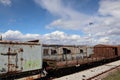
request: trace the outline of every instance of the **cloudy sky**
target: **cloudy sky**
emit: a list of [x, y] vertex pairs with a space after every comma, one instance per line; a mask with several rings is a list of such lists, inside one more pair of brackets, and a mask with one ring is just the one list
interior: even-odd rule
[[87, 45], [94, 44], [99, 44], [103, 43], [108, 44], [120, 44], [119, 39], [120, 41], [120, 0], [0, 0], [0, 33], [2, 36], [4, 40], [10, 40], [25, 41], [29, 40], [40, 39], [43, 43], [56, 44], [72, 44], [76, 45], [81, 44], [89, 44]]

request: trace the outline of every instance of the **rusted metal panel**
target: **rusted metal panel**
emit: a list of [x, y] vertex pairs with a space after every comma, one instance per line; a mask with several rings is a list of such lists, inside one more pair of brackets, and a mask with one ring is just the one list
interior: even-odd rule
[[[90, 58], [93, 53], [93, 47], [86, 46], [82, 46], [68, 45], [43, 45], [43, 56], [44, 62], [47, 62], [49, 66], [49, 67], [56, 68], [60, 68], [74, 66], [86, 63], [88, 62], [87, 58], [88, 58], [89, 56]], [[55, 50], [55, 54], [52, 53], [52, 50]]]
[[117, 46], [118, 50], [118, 54], [120, 57], [120, 45]]
[[40, 69], [42, 68], [42, 52], [41, 47], [42, 47], [40, 43], [28, 42], [19, 42], [5, 41], [1, 41], [0, 44], [0, 75], [6, 73], [21, 72], [33, 70]]
[[100, 57], [111, 58], [117, 56], [118, 56], [118, 51], [116, 50], [118, 50], [117, 46], [107, 45], [96, 45], [94, 48], [94, 57]]
[[[62, 46], [64, 45], [43, 45], [43, 58], [46, 59], [53, 59], [58, 61], [61, 60], [65, 60], [65, 58], [69, 60], [76, 59], [77, 58], [90, 57], [91, 54], [92, 56], [93, 52], [93, 47], [83, 46], [66, 45]], [[55, 53], [53, 53], [54, 50]]]
[[16, 79], [14, 80], [33, 80], [41, 78], [41, 75], [39, 74], [35, 75], [22, 78]]

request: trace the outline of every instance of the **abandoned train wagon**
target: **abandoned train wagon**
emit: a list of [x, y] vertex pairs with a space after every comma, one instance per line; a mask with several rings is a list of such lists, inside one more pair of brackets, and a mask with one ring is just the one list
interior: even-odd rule
[[6, 78], [11, 78], [15, 77], [13, 78], [19, 77], [17, 78], [21, 77], [30, 76], [34, 75], [39, 74], [42, 68], [42, 49], [41, 51], [42, 46], [41, 46], [40, 42], [23, 42], [7, 41], [0, 41], [0, 79], [5, 77]]
[[78, 64], [82, 64], [83, 61], [83, 64], [87, 62], [86, 60], [93, 54], [93, 49], [94, 48], [83, 45], [77, 45], [79, 46], [71, 45], [43, 45], [43, 63], [44, 67], [47, 66], [47, 68], [52, 69], [56, 69], [68, 67], [72, 67], [78, 65]]
[[99, 45], [94, 46], [94, 55], [92, 56], [97, 57], [102, 57], [106, 59], [109, 58], [107, 59], [116, 57], [120, 56], [120, 48], [118, 46], [108, 45], [99, 44]]

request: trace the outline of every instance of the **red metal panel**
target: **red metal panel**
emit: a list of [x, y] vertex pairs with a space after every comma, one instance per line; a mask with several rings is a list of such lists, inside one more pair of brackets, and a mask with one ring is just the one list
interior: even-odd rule
[[[94, 48], [94, 55], [96, 55], [96, 57], [103, 57], [107, 58], [117, 56], [118, 53], [120, 56], [120, 52], [119, 54], [120, 50], [118, 50], [117, 46], [105, 45], [96, 45]], [[118, 52], [116, 54], [116, 50], [117, 48]]]
[[120, 46], [117, 46], [118, 54], [119, 57], [120, 55]]

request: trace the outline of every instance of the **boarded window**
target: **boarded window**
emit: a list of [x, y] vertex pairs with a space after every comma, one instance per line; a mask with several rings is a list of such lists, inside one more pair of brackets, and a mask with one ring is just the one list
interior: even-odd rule
[[43, 51], [43, 55], [49, 55], [48, 51], [50, 51], [48, 49], [44, 49]]
[[83, 51], [84, 50], [80, 49], [80, 53], [83, 53]]
[[51, 48], [51, 55], [53, 55], [57, 54], [57, 51], [56, 50], [52, 50]]
[[71, 52], [72, 51], [66, 48], [63, 48], [63, 54], [70, 54]]
[[116, 47], [115, 50], [115, 55], [118, 55], [118, 51]]

